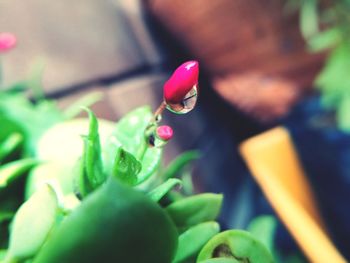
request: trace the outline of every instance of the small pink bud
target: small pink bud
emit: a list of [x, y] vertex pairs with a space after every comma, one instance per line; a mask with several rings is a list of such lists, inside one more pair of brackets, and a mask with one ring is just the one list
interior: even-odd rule
[[196, 85], [198, 84], [199, 66], [198, 61], [188, 61], [179, 66], [168, 80], [164, 85], [164, 98], [167, 104], [176, 104], [181, 102], [189, 91]]
[[15, 36], [11, 33], [0, 33], [0, 53], [3, 53], [8, 51], [15, 47], [16, 45], [17, 40]]
[[159, 126], [156, 131], [158, 137], [162, 140], [166, 141], [170, 140], [173, 136], [173, 130], [170, 126], [164, 125], [163, 126]]

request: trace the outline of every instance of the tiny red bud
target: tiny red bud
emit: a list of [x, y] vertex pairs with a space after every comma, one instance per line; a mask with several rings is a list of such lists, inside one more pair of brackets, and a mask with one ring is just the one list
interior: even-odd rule
[[16, 46], [17, 39], [16, 38], [12, 33], [0, 33], [0, 53], [6, 52], [10, 50]]
[[170, 140], [173, 136], [173, 130], [170, 126], [164, 125], [163, 126], [159, 126], [156, 131], [158, 137], [163, 140], [166, 141]]
[[183, 100], [186, 95], [194, 86], [198, 84], [199, 66], [198, 61], [188, 61], [179, 66], [168, 80], [164, 85], [164, 97], [165, 101], [169, 104], [174, 104], [179, 103]]

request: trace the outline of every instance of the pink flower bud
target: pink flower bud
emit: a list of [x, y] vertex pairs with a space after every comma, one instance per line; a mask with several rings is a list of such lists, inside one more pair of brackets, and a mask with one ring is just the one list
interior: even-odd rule
[[176, 104], [181, 102], [189, 91], [196, 85], [198, 84], [199, 66], [197, 61], [188, 61], [179, 66], [172, 75], [169, 79], [164, 85], [164, 98], [167, 104]]
[[17, 41], [15, 36], [11, 33], [0, 33], [0, 53], [3, 53], [8, 51], [15, 47]]
[[164, 125], [163, 126], [159, 126], [156, 131], [158, 137], [162, 140], [166, 141], [170, 140], [173, 136], [173, 130], [170, 126]]

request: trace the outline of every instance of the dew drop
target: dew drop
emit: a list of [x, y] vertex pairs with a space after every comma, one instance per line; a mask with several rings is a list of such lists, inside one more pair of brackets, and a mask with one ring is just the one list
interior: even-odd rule
[[173, 104], [168, 103], [166, 107], [167, 107], [167, 109], [174, 113], [179, 114], [183, 114], [187, 113], [192, 110], [195, 106], [197, 101], [198, 94], [197, 89], [197, 85], [195, 85], [185, 96], [183, 100], [179, 103]]

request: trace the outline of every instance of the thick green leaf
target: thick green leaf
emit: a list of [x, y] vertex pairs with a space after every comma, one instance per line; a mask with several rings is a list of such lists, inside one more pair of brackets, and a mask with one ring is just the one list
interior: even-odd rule
[[[130, 153], [137, 156], [140, 150], [145, 144], [144, 132], [152, 117], [152, 112], [149, 106], [139, 108], [129, 113], [118, 122], [115, 131], [106, 146], [105, 154], [107, 162], [108, 171], [112, 172], [114, 165], [114, 159], [117, 149], [121, 146]], [[152, 176], [156, 171], [159, 166], [162, 152], [162, 149], [154, 147], [150, 148], [148, 147], [141, 161], [142, 167], [141, 172], [137, 176], [137, 184], [140, 184]]]
[[272, 252], [274, 251], [274, 238], [277, 225], [277, 221], [275, 217], [273, 216], [267, 215], [263, 215], [265, 216], [260, 216], [253, 219], [248, 226], [247, 229], [253, 236], [259, 240]]
[[138, 182], [137, 177], [138, 174], [141, 170], [141, 163], [131, 154], [126, 151], [121, 147], [117, 150], [117, 151], [114, 164], [113, 172], [113, 176], [119, 180], [131, 186], [135, 186]]
[[156, 202], [157, 202], [163, 197], [172, 189], [176, 186], [178, 185], [181, 186], [182, 184], [181, 180], [174, 178], [170, 178], [165, 182], [148, 193], [149, 197]]
[[80, 194], [84, 197], [105, 182], [106, 178], [106, 174], [104, 173], [102, 160], [100, 140], [98, 130], [98, 122], [96, 117], [91, 110], [87, 109], [86, 110], [88, 113], [90, 122], [89, 127], [89, 131], [88, 135], [83, 137], [84, 143], [84, 150], [80, 165], [81, 165], [80, 173], [79, 178], [79, 188]]
[[0, 167], [0, 189], [5, 187], [10, 183], [20, 176], [23, 175], [32, 168], [39, 163], [37, 162], [39, 161], [29, 158], [27, 159], [23, 159], [9, 163], [6, 164]]
[[222, 203], [223, 196], [220, 194], [205, 193], [185, 198], [175, 202], [166, 207], [166, 210], [173, 220], [178, 228], [182, 230], [200, 223], [208, 221], [214, 221], [217, 217], [219, 215]]
[[0, 146], [0, 162], [6, 157], [14, 151], [19, 145], [23, 141], [23, 137], [21, 134], [17, 133], [14, 133], [8, 137]]
[[113, 177], [109, 177], [106, 183], [92, 193], [71, 213], [67, 216], [52, 234], [32, 263], [69, 263], [124, 262], [145, 262], [160, 263], [171, 262], [176, 250], [178, 235], [175, 227], [170, 218], [160, 206], [141, 193], [119, 182]]
[[198, 159], [200, 157], [200, 153], [197, 151], [188, 151], [180, 155], [170, 163], [164, 172], [162, 176], [165, 179], [173, 178], [177, 176], [187, 165], [193, 161]]
[[200, 263], [241, 263], [241, 261], [239, 261], [233, 258], [211, 258], [213, 259], [209, 259], [202, 261], [198, 262]]
[[197, 259], [197, 262], [201, 262], [209, 259], [216, 258], [226, 258], [235, 259], [239, 262], [262, 263], [273, 263], [274, 261], [272, 256], [264, 245], [257, 239], [252, 236], [249, 232], [240, 230], [229, 230], [218, 234], [211, 239], [201, 250]]
[[215, 235], [220, 232], [220, 225], [216, 222], [206, 222], [197, 225], [190, 228], [179, 236], [179, 244], [177, 252], [175, 258], [172, 262], [177, 263], [194, 262], [199, 252], [206, 243]]
[[[88, 118], [81, 118], [62, 122], [53, 126], [44, 133], [37, 144], [36, 151], [39, 160], [43, 160], [44, 163], [31, 171], [28, 177], [26, 188], [26, 197], [28, 197], [41, 185], [47, 181], [54, 181], [59, 182], [64, 195], [72, 194], [74, 191], [78, 191], [78, 174], [80, 174], [80, 167], [77, 162], [82, 156], [84, 152], [84, 141], [81, 137], [82, 134], [88, 134], [90, 122]], [[109, 121], [99, 119], [98, 125], [101, 144], [106, 142], [113, 130], [114, 130], [115, 124]], [[67, 147], [69, 144], [69, 150]]]
[[39, 250], [45, 241], [55, 222], [58, 215], [59, 208], [57, 196], [53, 188], [46, 184], [33, 195], [29, 200], [22, 204], [22, 205], [17, 212], [13, 220], [7, 257], [12, 259], [15, 262], [20, 259], [25, 259], [34, 256]]

